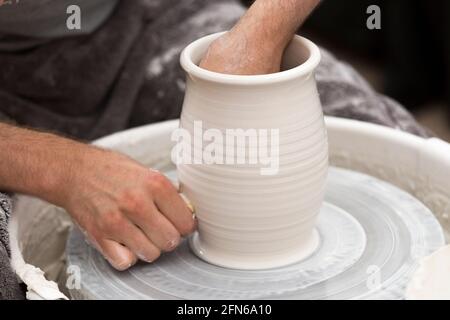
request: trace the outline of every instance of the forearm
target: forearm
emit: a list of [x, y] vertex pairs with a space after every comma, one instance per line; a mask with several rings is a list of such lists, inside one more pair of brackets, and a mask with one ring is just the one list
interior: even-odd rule
[[0, 123], [0, 189], [33, 195], [64, 208], [71, 216], [92, 243], [116, 269], [123, 270], [134, 264], [138, 258], [147, 262], [151, 262], [158, 258], [161, 253], [173, 250], [180, 242], [180, 238], [193, 232], [195, 224], [192, 214], [172, 183], [161, 173], [151, 170], [126, 156], [119, 153], [98, 148], [54, 135], [18, 128]]
[[233, 29], [240, 33], [246, 34], [249, 41], [263, 43], [266, 45], [284, 49], [292, 38], [296, 31], [305, 20], [319, 2], [319, 0], [256, 0], [239, 22]]
[[77, 151], [82, 144], [68, 139], [62, 138], [52, 134], [34, 131], [0, 123], [0, 189], [3, 190], [33, 195], [39, 197], [56, 204], [60, 204], [62, 196], [65, 192], [64, 187], [74, 171], [73, 164], [82, 161], [81, 157], [82, 153]]
[[283, 53], [296, 31], [318, 3], [320, 0], [256, 0], [247, 12], [230, 31], [215, 41], [210, 47], [207, 53], [200, 63], [200, 67], [216, 72], [239, 75], [253, 75], [279, 72]]

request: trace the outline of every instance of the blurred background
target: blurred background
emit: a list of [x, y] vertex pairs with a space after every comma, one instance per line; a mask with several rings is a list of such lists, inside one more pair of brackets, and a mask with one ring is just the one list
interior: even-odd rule
[[[340, 59], [350, 63], [369, 81], [376, 90], [392, 97], [403, 104], [408, 110], [414, 114], [420, 123], [426, 126], [443, 139], [450, 142], [450, 1], [446, 0], [425, 1], [387, 0], [383, 1], [351, 0], [341, 1], [323, 0], [302, 28], [301, 34], [312, 39], [318, 44], [328, 49]], [[365, 12], [370, 4], [379, 6], [381, 13], [381, 30], [369, 30], [366, 26], [367, 19], [370, 15]]]

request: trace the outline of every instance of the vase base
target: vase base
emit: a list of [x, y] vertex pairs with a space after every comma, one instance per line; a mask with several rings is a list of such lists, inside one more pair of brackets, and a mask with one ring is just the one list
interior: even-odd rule
[[201, 238], [198, 232], [196, 232], [190, 237], [189, 242], [190, 247], [194, 254], [201, 259], [209, 263], [217, 266], [231, 269], [246, 270], [260, 270], [276, 268], [290, 265], [301, 261], [311, 256], [317, 250], [320, 245], [320, 237], [319, 232], [314, 228], [311, 235], [300, 245], [293, 250], [289, 252], [278, 255], [265, 255], [261, 254], [257, 255], [235, 254], [223, 253], [225, 252], [211, 248], [210, 248], [202, 243]]

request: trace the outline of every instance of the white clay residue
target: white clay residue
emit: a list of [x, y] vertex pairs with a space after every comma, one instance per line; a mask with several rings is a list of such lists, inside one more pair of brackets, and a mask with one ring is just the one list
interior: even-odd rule
[[407, 289], [406, 294], [407, 299], [416, 300], [450, 300], [450, 245], [441, 248], [429, 256], [422, 259], [419, 267], [415, 273]]

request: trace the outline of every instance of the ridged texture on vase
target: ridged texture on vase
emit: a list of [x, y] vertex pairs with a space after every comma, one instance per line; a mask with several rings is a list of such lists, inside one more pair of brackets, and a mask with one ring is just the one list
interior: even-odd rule
[[[284, 265], [295, 262], [311, 254], [320, 242], [314, 227], [322, 202], [328, 165], [328, 152], [327, 137], [319, 98], [313, 74], [315, 64], [307, 70], [299, 70], [297, 75], [292, 76], [298, 67], [290, 70], [291, 76], [281, 81], [271, 81], [270, 75], [258, 76], [248, 76], [247, 84], [221, 83], [220, 74], [208, 72], [210, 76], [218, 76], [218, 81], [206, 79], [198, 74], [198, 67], [193, 73], [185, 59], [196, 59], [189, 46], [182, 55], [182, 64], [188, 74], [186, 92], [180, 125], [194, 136], [194, 122], [201, 121], [203, 131], [211, 128], [219, 130], [225, 135], [226, 129], [268, 129], [270, 142], [270, 129], [279, 130], [279, 169], [275, 175], [261, 175], [261, 169], [269, 165], [248, 163], [249, 147], [245, 147], [246, 157], [245, 164], [178, 164], [177, 169], [182, 191], [195, 206], [198, 222], [198, 233], [191, 240], [191, 245], [196, 253], [209, 262], [230, 268], [249, 269], [261, 269]], [[311, 55], [320, 55], [316, 47], [304, 38], [296, 37], [287, 50], [285, 60], [304, 59], [306, 45]], [[213, 38], [195, 43], [191, 46], [205, 47]], [[267, 81], [251, 82], [257, 77], [267, 77]], [[192, 150], [200, 147], [192, 141]], [[296, 61], [287, 61], [287, 65], [293, 65]], [[202, 151], [208, 142], [203, 142]]]

